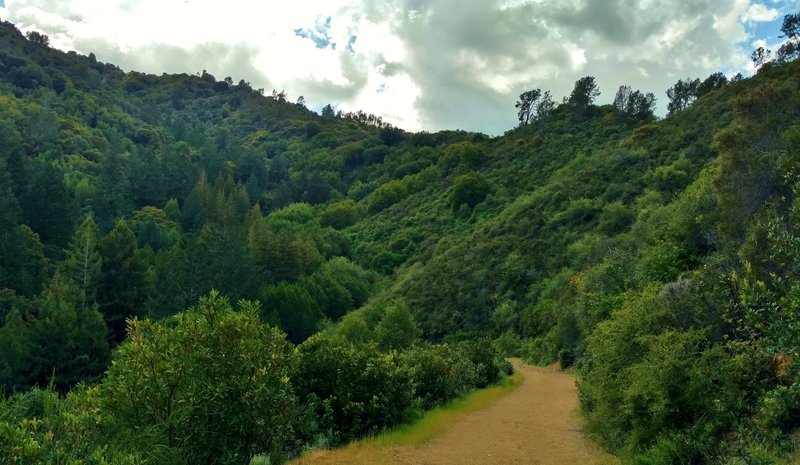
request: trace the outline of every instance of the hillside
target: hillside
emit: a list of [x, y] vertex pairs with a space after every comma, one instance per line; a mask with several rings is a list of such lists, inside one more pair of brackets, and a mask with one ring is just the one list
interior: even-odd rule
[[787, 60], [763, 65], [754, 77], [716, 83], [665, 119], [611, 105], [578, 104], [574, 97], [500, 137], [465, 132], [407, 133], [364, 113], [338, 114], [328, 105], [320, 116], [278, 92], [268, 93], [207, 74], [158, 76], [129, 72], [85, 56], [52, 50], [40, 35], [24, 37], [11, 23], [0, 25], [0, 259], [0, 383], [9, 397], [0, 408], [0, 438], [13, 445], [0, 452], [84, 463], [246, 463], [257, 453], [281, 462], [307, 446], [336, 445], [402, 422], [467, 390], [497, 382], [509, 368], [501, 356], [519, 355], [534, 363], [577, 365], [582, 409], [595, 439], [627, 463], [796, 463], [800, 405], [798, 270], [799, 62]]

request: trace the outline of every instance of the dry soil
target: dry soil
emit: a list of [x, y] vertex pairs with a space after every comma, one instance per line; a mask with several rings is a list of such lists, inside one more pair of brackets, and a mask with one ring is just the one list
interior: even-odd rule
[[407, 446], [378, 446], [367, 444], [355, 444], [339, 450], [313, 452], [296, 461], [296, 465], [358, 465], [388, 464], [411, 465], [507, 465], [517, 464], [560, 465], [586, 464], [591, 465], [609, 465], [617, 463], [613, 457], [605, 453], [583, 435], [578, 410], [577, 390], [574, 377], [553, 367], [547, 368], [533, 367], [515, 361], [515, 367], [523, 377], [522, 385], [485, 409], [469, 414], [453, 424], [441, 435], [421, 445]]

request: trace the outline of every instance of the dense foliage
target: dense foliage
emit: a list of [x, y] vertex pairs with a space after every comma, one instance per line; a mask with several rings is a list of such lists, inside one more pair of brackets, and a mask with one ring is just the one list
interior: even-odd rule
[[621, 85], [611, 106], [594, 105], [600, 90], [592, 76], [583, 77], [561, 105], [540, 88], [523, 93], [517, 103], [520, 126], [497, 138], [456, 131], [408, 134], [370, 115], [338, 113], [329, 105], [318, 115], [275, 91], [270, 97], [228, 77], [221, 81], [208, 74], [155, 76], [123, 71], [93, 58], [51, 50], [41, 33], [24, 38], [11, 24], [0, 25], [0, 237], [0, 383], [9, 396], [0, 405], [0, 454], [29, 463], [246, 463], [257, 453], [278, 463], [306, 446], [335, 445], [389, 427], [469, 390], [496, 382], [509, 369], [499, 353], [578, 367], [582, 408], [593, 436], [629, 464], [698, 463], [796, 464], [800, 423], [800, 239], [800, 64], [797, 60], [797, 14], [783, 22], [789, 41], [774, 63], [762, 52], [758, 74], [748, 79], [713, 74], [705, 79], [682, 79], [667, 91], [670, 115], [661, 121], [653, 115], [654, 96]]

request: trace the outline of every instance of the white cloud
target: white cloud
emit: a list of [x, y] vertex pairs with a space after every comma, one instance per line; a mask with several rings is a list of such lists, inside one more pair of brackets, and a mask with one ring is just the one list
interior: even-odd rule
[[[48, 34], [55, 46], [85, 53], [94, 52], [100, 60], [147, 72], [197, 72], [206, 69], [220, 79], [226, 76], [249, 81], [256, 87], [285, 89], [293, 99], [302, 94], [313, 109], [332, 102], [345, 110], [363, 109], [409, 130], [459, 128], [498, 133], [515, 125], [513, 104], [520, 92], [535, 87], [551, 90], [558, 97], [569, 93], [575, 80], [586, 74], [595, 75], [604, 93], [600, 101], [610, 101], [620, 83], [656, 94], [665, 107], [664, 90], [680, 77], [703, 77], [715, 71], [747, 71], [754, 24], [773, 21], [787, 8], [797, 7], [797, 0], [765, 3], [752, 0], [489, 0], [454, 2], [450, 0], [296, 0], [275, 6], [275, 2], [184, 0], [7, 0], [0, 15], [25, 31], [35, 29]], [[297, 36], [295, 29], [313, 30], [324, 29], [317, 41]]]
[[748, 22], [767, 22], [772, 21], [778, 18], [779, 14], [778, 10], [773, 8], [769, 8], [762, 4], [752, 4], [747, 10], [745, 14], [742, 16], [742, 20]]

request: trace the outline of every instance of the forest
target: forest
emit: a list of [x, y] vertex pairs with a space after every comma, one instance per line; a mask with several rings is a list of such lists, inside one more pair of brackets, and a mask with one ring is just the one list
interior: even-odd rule
[[253, 89], [250, 83], [206, 73], [151, 76], [50, 47], [47, 36], [0, 22], [0, 458], [15, 464], [248, 464], [254, 458], [280, 464], [309, 448], [337, 446], [405, 422], [468, 391], [497, 383], [512, 371], [506, 357], [517, 356], [536, 364], [559, 363], [575, 369], [588, 434], [627, 464], [797, 464], [800, 453], [800, 303], [800, 112], [800, 14], [786, 16], [782, 31], [789, 40], [779, 51], [755, 50], [756, 75], [681, 79], [666, 92], [669, 115], [654, 116], [656, 97], [621, 84], [611, 105], [596, 105], [600, 90], [591, 76], [583, 77], [560, 103], [540, 88], [523, 93], [516, 104], [520, 125], [497, 137], [461, 131], [407, 133], [363, 112], [344, 113], [328, 104], [319, 115], [283, 92]]

